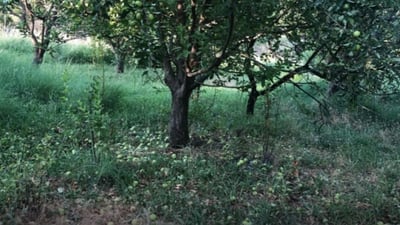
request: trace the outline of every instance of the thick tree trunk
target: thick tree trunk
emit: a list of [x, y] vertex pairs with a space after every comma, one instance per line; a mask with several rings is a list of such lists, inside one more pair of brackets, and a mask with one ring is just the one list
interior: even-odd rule
[[33, 64], [38, 65], [42, 64], [45, 52], [45, 49], [41, 48], [37, 48], [39, 47], [35, 48], [34, 55]]
[[182, 147], [188, 144], [190, 140], [189, 135], [189, 124], [188, 120], [189, 106], [191, 91], [171, 91], [172, 99], [171, 111], [169, 125], [169, 142], [171, 147], [176, 148]]
[[171, 92], [171, 111], [169, 125], [169, 141], [170, 147], [175, 148], [179, 148], [185, 146], [190, 142], [189, 133], [189, 120], [188, 116], [189, 112], [189, 103], [192, 92], [196, 86], [194, 77], [188, 77], [187, 72], [185, 68], [185, 60], [183, 59], [178, 60], [173, 64], [177, 67], [173, 68], [169, 57], [164, 57], [164, 69], [165, 75], [164, 80]]

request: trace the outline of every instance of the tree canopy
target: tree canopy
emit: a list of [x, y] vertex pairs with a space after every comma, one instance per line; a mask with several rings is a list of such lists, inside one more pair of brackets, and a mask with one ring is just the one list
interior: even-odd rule
[[397, 31], [399, 27], [399, 3], [394, 1], [341, 1], [337, 2], [331, 1], [320, 1], [315, 4], [309, 5], [308, 9], [313, 10], [307, 14], [313, 17], [308, 19], [308, 24], [313, 25], [308, 29], [288, 34], [289, 38], [296, 47], [303, 50], [300, 54], [305, 51], [310, 50], [318, 51], [318, 61], [314, 62], [312, 68], [309, 72], [322, 78], [335, 83], [353, 95], [357, 95], [361, 93], [384, 93], [397, 91], [399, 82], [399, 65], [398, 61], [400, 44], [399, 40], [400, 36]]

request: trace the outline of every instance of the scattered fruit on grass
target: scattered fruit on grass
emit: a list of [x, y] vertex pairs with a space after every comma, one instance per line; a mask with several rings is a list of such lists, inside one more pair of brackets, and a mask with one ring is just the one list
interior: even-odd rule
[[151, 221], [155, 221], [157, 219], [157, 215], [153, 214], [152, 213], [149, 217], [149, 218]]
[[143, 3], [142, 2], [138, 0], [139, 1], [135, 1], [134, 4], [139, 7], [143, 6]]
[[66, 190], [62, 187], [58, 187], [57, 189], [58, 193], [62, 193]]
[[237, 163], [238, 168], [240, 166], [241, 166], [247, 162], [247, 161], [246, 157], [245, 159], [240, 159]]
[[131, 221], [131, 225], [138, 225], [142, 224], [140, 220], [138, 219], [134, 219]]
[[252, 225], [251, 221], [247, 218], [242, 222], [242, 225]]
[[221, 58], [223, 54], [223, 53], [224, 52], [220, 51], [216, 53], [215, 56], [217, 58]]
[[147, 15], [147, 18], [149, 21], [153, 21], [154, 19], [154, 15], [150, 13], [150, 14]]
[[361, 34], [361, 32], [357, 30], [353, 32], [353, 37], [359, 37]]

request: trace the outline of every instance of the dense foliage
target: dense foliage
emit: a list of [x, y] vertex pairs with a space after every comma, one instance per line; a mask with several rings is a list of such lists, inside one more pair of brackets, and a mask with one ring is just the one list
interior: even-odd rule
[[316, 4], [311, 4], [306, 8], [311, 9], [305, 14], [311, 17], [312, 26], [304, 31], [300, 30], [296, 33], [289, 33], [289, 38], [296, 47], [303, 50], [300, 54], [310, 50], [318, 52], [318, 61], [314, 63], [311, 73], [325, 79], [333, 82], [353, 95], [357, 95], [361, 93], [389, 93], [397, 91], [399, 82], [399, 44], [400, 36], [396, 31], [399, 27], [399, 5], [394, 1], [356, 1], [352, 2], [342, 1], [337, 2], [321, 1]]

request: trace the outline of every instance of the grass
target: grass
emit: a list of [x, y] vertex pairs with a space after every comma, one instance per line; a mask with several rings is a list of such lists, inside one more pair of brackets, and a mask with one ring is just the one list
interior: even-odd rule
[[[19, 49], [18, 44], [27, 42], [23, 39], [0, 39], [0, 185], [0, 224], [27, 224], [33, 221], [38, 224], [82, 224], [90, 218], [92, 223], [97, 219], [103, 224], [214, 224], [400, 224], [400, 218], [400, 150], [400, 126], [398, 96], [384, 97], [362, 96], [356, 104], [350, 105], [340, 98], [327, 99], [329, 113], [321, 114], [318, 105], [300, 91], [287, 84], [270, 96], [269, 119], [265, 120], [265, 98], [259, 98], [255, 116], [245, 116], [246, 94], [230, 90], [202, 88], [199, 98], [191, 100], [190, 116], [192, 137], [200, 142], [200, 146], [174, 150], [165, 146], [170, 103], [169, 90], [158, 81], [145, 79], [140, 69], [131, 69], [125, 74], [116, 76], [110, 64], [101, 65], [53, 59], [38, 67], [31, 65], [31, 54], [26, 47]], [[91, 49], [75, 47], [76, 55], [85, 55]], [[264, 146], [268, 147], [270, 155], [265, 155]], [[307, 91], [318, 94], [311, 86]]]

